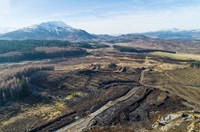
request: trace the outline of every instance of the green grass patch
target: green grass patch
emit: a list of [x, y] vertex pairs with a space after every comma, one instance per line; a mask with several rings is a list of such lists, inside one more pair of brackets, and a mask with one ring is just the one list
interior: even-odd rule
[[86, 95], [86, 93], [80, 92], [74, 92], [70, 93], [68, 96], [67, 94], [66, 100], [69, 100], [80, 97], [85, 97]]

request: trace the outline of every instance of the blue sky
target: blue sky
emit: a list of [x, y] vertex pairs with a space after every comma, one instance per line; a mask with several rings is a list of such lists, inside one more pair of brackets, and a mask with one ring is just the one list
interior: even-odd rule
[[47, 21], [53, 21], [57, 20], [65, 22], [67, 24], [77, 28], [80, 28], [92, 33], [103, 34], [103, 33], [112, 34], [139, 32], [152, 31], [156, 30], [172, 28], [191, 29], [196, 29], [200, 28], [200, 0], [0, 0], [0, 27], [14, 27], [18, 28]]

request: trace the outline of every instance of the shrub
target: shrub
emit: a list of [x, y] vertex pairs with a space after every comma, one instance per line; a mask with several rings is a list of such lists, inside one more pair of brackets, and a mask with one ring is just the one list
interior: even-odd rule
[[190, 66], [190, 67], [195, 68], [200, 68], [200, 62], [193, 62]]
[[117, 68], [117, 64], [113, 63], [111, 63], [107, 66], [112, 69], [116, 69]]

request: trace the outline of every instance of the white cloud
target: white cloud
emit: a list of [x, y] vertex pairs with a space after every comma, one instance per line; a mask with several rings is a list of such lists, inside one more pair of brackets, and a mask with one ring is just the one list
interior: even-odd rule
[[86, 29], [88, 31], [94, 33], [100, 33], [98, 34], [107, 33], [112, 34], [123, 33], [140, 32], [151, 31], [169, 28], [176, 28], [189, 29], [200, 28], [200, 6], [195, 6], [197, 7], [188, 7], [176, 8], [168, 10], [158, 11], [149, 11], [151, 10], [145, 11], [134, 12], [120, 13], [111, 13], [112, 15], [105, 14], [106, 18], [94, 19], [85, 17], [83, 18], [87, 18], [84, 20], [79, 22], [75, 21], [71, 21], [71, 25], [75, 27]]

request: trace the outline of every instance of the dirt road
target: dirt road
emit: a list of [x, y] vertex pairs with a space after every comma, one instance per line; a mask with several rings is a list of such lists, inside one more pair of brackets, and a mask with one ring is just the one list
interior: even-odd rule
[[[98, 115], [109, 108], [119, 103], [120, 102], [124, 101], [131, 97], [131, 96], [135, 96], [137, 98], [141, 98], [136, 94], [135, 93], [141, 88], [139, 85], [138, 87], [134, 87], [125, 95], [113, 101], [111, 101], [106, 104], [100, 108], [96, 111], [92, 113], [87, 116], [76, 121], [75, 122], [68, 125], [56, 131], [59, 132], [80, 132], [84, 129], [88, 127], [91, 123], [92, 120]], [[147, 72], [147, 69], [141, 72], [141, 75], [139, 79], [139, 82], [141, 85], [144, 78], [144, 74], [146, 70]]]
[[[93, 113], [92, 113], [85, 117], [80, 119], [75, 122], [64, 127], [56, 131], [59, 132], [80, 132], [88, 126], [94, 118], [105, 110], [109, 108], [122, 101], [126, 100], [132, 96], [134, 96], [134, 95], [140, 87], [135, 87], [133, 88], [125, 95], [113, 101], [108, 102], [107, 104], [103, 106], [99, 109]], [[136, 96], [138, 97], [137, 94]]]

